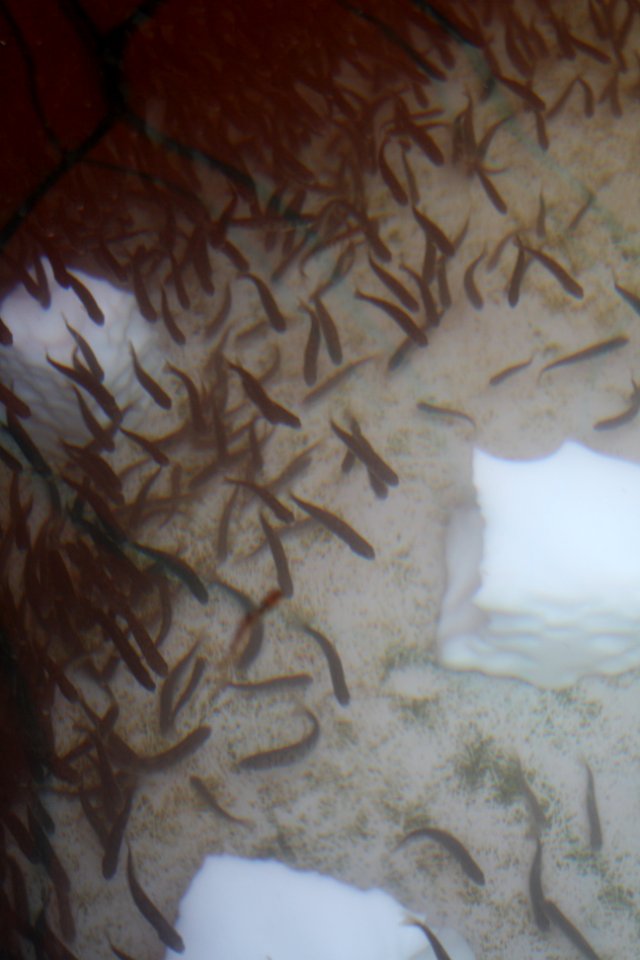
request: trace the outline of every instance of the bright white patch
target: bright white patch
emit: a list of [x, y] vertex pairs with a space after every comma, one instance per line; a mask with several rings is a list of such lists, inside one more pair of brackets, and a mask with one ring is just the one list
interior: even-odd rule
[[479, 509], [467, 509], [453, 516], [448, 539], [448, 585], [441, 612], [439, 635], [442, 662], [447, 666], [518, 677], [543, 687], [562, 687], [587, 674], [615, 674], [640, 665], [640, 467], [625, 461], [603, 456], [570, 441], [547, 459], [529, 462], [504, 461], [475, 450], [474, 477]]
[[[135, 380], [130, 356], [129, 343], [133, 344], [139, 358], [152, 375], [158, 371], [162, 355], [153, 350], [157, 335], [140, 314], [134, 295], [75, 269], [74, 274], [91, 293], [104, 314], [104, 325], [98, 326], [90, 319], [83, 305], [71, 289], [64, 289], [56, 283], [49, 261], [41, 262], [50, 288], [51, 302], [47, 311], [20, 285], [5, 297], [1, 305], [2, 319], [13, 333], [13, 345], [0, 348], [0, 376], [31, 407], [33, 416], [24, 425], [44, 448], [60, 433], [68, 440], [77, 437], [87, 438], [70, 381], [47, 362], [47, 356], [69, 367], [77, 346], [65, 324], [65, 320], [88, 342], [104, 371], [104, 384], [122, 407], [136, 401], [125, 423], [130, 428], [142, 421], [150, 402]], [[87, 392], [81, 391], [83, 399], [103, 424], [107, 420]]]
[[[362, 891], [317, 873], [295, 871], [279, 862], [246, 860], [231, 856], [212, 856], [206, 858], [181, 903], [177, 927], [185, 943], [185, 953], [177, 954], [169, 950], [165, 957], [186, 960], [433, 960], [434, 954], [421, 930], [406, 924], [408, 912], [389, 895], [379, 890]], [[473, 955], [464, 941], [452, 930], [435, 931], [452, 960], [473, 960]]]

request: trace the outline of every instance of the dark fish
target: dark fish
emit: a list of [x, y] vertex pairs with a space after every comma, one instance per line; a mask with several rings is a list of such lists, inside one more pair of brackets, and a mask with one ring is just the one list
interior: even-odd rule
[[144, 688], [151, 691], [155, 691], [155, 684], [149, 673], [123, 631], [119, 627], [114, 617], [110, 612], [94, 607], [93, 611], [94, 617], [102, 629], [104, 636], [112, 641], [122, 659], [133, 676]]
[[500, 371], [492, 376], [489, 381], [489, 385], [496, 386], [515, 374], [527, 368], [532, 362], [533, 357], [531, 359], [510, 366]]
[[386, 160], [384, 153], [385, 148], [389, 139], [385, 139], [381, 145], [378, 152], [378, 166], [382, 177], [387, 187], [391, 193], [396, 203], [400, 205], [407, 205], [408, 201], [408, 197], [406, 192]]
[[172, 405], [172, 399], [154, 379], [143, 369], [138, 360], [132, 342], [129, 346], [135, 374], [136, 378], [145, 391], [148, 393], [157, 405], [164, 409], [171, 409]]
[[197, 433], [204, 433], [206, 430], [206, 425], [198, 390], [193, 381], [185, 372], [168, 363], [166, 368], [182, 382], [187, 392], [192, 423], [194, 428]]
[[577, 352], [560, 358], [544, 366], [540, 374], [561, 366], [569, 365], [578, 362], [609, 353], [626, 345], [629, 341], [628, 337], [621, 335], [596, 343]]
[[104, 378], [104, 371], [90, 345], [86, 340], [75, 328], [71, 326], [65, 318], [65, 324], [68, 331], [71, 335], [76, 343], [90, 372], [98, 381], [102, 382]]
[[117, 868], [119, 853], [133, 803], [134, 790], [132, 787], [127, 794], [121, 809], [113, 821], [106, 838], [105, 847], [102, 863], [102, 871], [104, 879], [109, 879], [114, 876]]
[[331, 419], [332, 430], [347, 447], [368, 469], [385, 484], [391, 486], [396, 486], [399, 482], [398, 476], [395, 472], [376, 452], [363, 435], [359, 432], [355, 435], [343, 430]]
[[188, 664], [193, 657], [199, 645], [199, 641], [196, 641], [190, 648], [170, 670], [161, 688], [159, 705], [160, 711], [160, 729], [163, 734], [167, 734], [171, 728], [173, 716], [173, 699], [176, 688]]
[[519, 247], [515, 265], [513, 270], [508, 289], [508, 302], [511, 307], [515, 307], [519, 301], [520, 291], [521, 285], [527, 268], [530, 263], [523, 248]]
[[113, 396], [88, 370], [79, 370], [73, 367], [66, 366], [54, 360], [47, 355], [47, 362], [57, 370], [91, 395], [109, 418], [114, 420], [122, 417], [121, 413]]
[[221, 563], [225, 561], [228, 555], [228, 536], [231, 517], [236, 498], [240, 488], [236, 487], [223, 508], [218, 525], [216, 552], [217, 559]]
[[233, 681], [228, 684], [235, 689], [245, 692], [260, 692], [287, 689], [291, 687], [305, 687], [309, 685], [313, 682], [313, 677], [307, 673], [298, 673], [296, 674], [285, 674], [254, 681]]
[[282, 424], [297, 429], [301, 428], [301, 421], [296, 415], [271, 399], [258, 380], [250, 373], [239, 365], [227, 361], [229, 367], [240, 376], [244, 390], [247, 396], [255, 405], [269, 422], [275, 424]]
[[435, 405], [423, 401], [419, 401], [416, 408], [428, 414], [432, 414], [445, 417], [449, 417], [462, 420], [469, 423], [475, 430], [476, 426], [475, 421], [467, 414], [462, 411]]
[[318, 294], [316, 294], [313, 299], [316, 307], [316, 311], [321, 331], [325, 341], [330, 358], [334, 365], [341, 365], [343, 356], [338, 330], [333, 319], [326, 308]]
[[305, 405], [312, 404], [329, 392], [350, 375], [359, 367], [363, 364], [368, 362], [374, 357], [368, 356], [351, 362], [343, 367], [326, 380], [319, 384], [304, 397], [303, 402]]
[[291, 494], [292, 498], [296, 504], [315, 520], [322, 524], [328, 530], [341, 539], [357, 554], [367, 559], [375, 559], [375, 553], [374, 548], [341, 518], [319, 506], [300, 499]]
[[615, 289], [620, 295], [634, 310], [640, 316], [640, 296], [625, 288], [615, 283]]
[[109, 940], [109, 945], [114, 955], [120, 960], [136, 960], [131, 955], [126, 953], [120, 949], [116, 947]]
[[509, 78], [499, 73], [494, 72], [493, 77], [504, 86], [536, 111], [545, 111], [546, 107], [545, 101], [534, 92], [530, 87], [511, 78]]
[[256, 287], [264, 309], [266, 314], [273, 329], [280, 333], [286, 331], [287, 325], [285, 318], [278, 307], [274, 298], [265, 282], [260, 278], [250, 273], [245, 273], [244, 277], [252, 281]]
[[[233, 639], [230, 650], [230, 658], [235, 658], [240, 668], [244, 669], [255, 659], [262, 643], [263, 634], [261, 621], [265, 613], [272, 609], [283, 598], [280, 589], [271, 590], [257, 606], [235, 589], [225, 585], [240, 601], [247, 611], [239, 624]], [[248, 642], [244, 642], [247, 635], [249, 636]], [[216, 581], [222, 586], [222, 581]], [[240, 648], [243, 642], [245, 647]]]
[[305, 382], [308, 387], [313, 387], [317, 380], [317, 366], [320, 343], [320, 329], [318, 317], [313, 310], [309, 309], [310, 325], [309, 334], [305, 348], [304, 355], [303, 375]]
[[437, 960], [451, 960], [450, 956], [434, 933], [430, 929], [427, 925], [417, 920], [410, 920], [410, 924], [419, 928], [426, 936]]
[[520, 790], [529, 808], [531, 814], [536, 824], [540, 827], [544, 827], [548, 821], [541, 805], [526, 779], [525, 773], [519, 760], [516, 760]]
[[545, 900], [542, 888], [541, 879], [542, 857], [542, 845], [540, 839], [536, 838], [536, 852], [532, 864], [529, 876], [529, 886], [530, 898], [535, 921], [539, 929], [546, 932], [550, 927], [550, 922], [545, 909]]
[[419, 306], [417, 301], [409, 291], [391, 274], [379, 265], [369, 256], [369, 264], [374, 272], [382, 282], [390, 291], [403, 305], [408, 310], [412, 312], [416, 312]]
[[494, 207], [500, 214], [505, 215], [507, 212], [507, 207], [505, 202], [481, 166], [476, 166], [475, 172], [487, 196]]
[[343, 706], [349, 705], [350, 700], [350, 693], [346, 681], [343, 666], [337, 651], [332, 642], [323, 634], [319, 631], [306, 624], [302, 624], [302, 628], [306, 634], [316, 641], [326, 658], [336, 699]]
[[128, 430], [121, 426], [120, 432], [142, 449], [161, 467], [169, 465], [171, 462], [170, 458], [161, 450], [158, 444], [151, 439], [137, 433]]
[[471, 305], [477, 310], [482, 310], [484, 303], [483, 299], [477, 288], [474, 278], [474, 273], [476, 268], [485, 255], [484, 250], [479, 256], [475, 258], [467, 268], [464, 275], [464, 288]]
[[10, 411], [17, 417], [23, 418], [29, 418], [31, 415], [31, 410], [28, 404], [20, 399], [14, 392], [0, 382], [0, 402]]
[[593, 774], [589, 764], [585, 763], [587, 774], [586, 805], [589, 824], [591, 849], [595, 851], [601, 849], [602, 845], [602, 833], [595, 792], [595, 787]]
[[554, 277], [560, 283], [564, 290], [572, 296], [578, 299], [582, 299], [584, 295], [583, 287], [556, 261], [546, 254], [539, 250], [520, 244], [521, 248], [540, 262]]
[[469, 878], [479, 885], [485, 885], [485, 877], [480, 867], [459, 840], [448, 832], [432, 827], [425, 827], [416, 829], [405, 835], [398, 845], [398, 849], [407, 842], [416, 839], [432, 839], [444, 847], [458, 862]]
[[264, 770], [276, 767], [289, 765], [296, 762], [310, 752], [318, 741], [320, 728], [317, 718], [311, 711], [305, 708], [304, 712], [312, 725], [311, 730], [300, 739], [294, 743], [250, 755], [239, 760], [237, 766], [242, 769], [249, 770]]
[[285, 598], [289, 598], [293, 596], [294, 589], [286, 554], [281, 540], [275, 529], [271, 527], [262, 513], [260, 513], [260, 519], [261, 525], [271, 551], [276, 571], [279, 588]]
[[203, 657], [199, 657], [194, 664], [191, 674], [184, 688], [173, 709], [172, 720], [174, 721], [180, 711], [193, 695], [198, 686], [206, 668], [207, 660]]
[[629, 405], [627, 409], [616, 416], [599, 421], [594, 424], [594, 429], [598, 430], [613, 429], [623, 425], [633, 420], [640, 410], [640, 387], [633, 382], [634, 388], [629, 401]]
[[186, 562], [164, 551], [137, 543], [130, 543], [132, 547], [150, 558], [161, 567], [168, 571], [183, 582], [198, 601], [203, 604], [208, 601], [208, 591], [200, 579]]
[[590, 960], [602, 960], [584, 937], [573, 924], [561, 911], [554, 902], [545, 899], [544, 904], [544, 909], [551, 923], [560, 929], [571, 943], [579, 950]]
[[223, 818], [233, 823], [247, 826], [251, 825], [251, 821], [243, 818], [236, 817], [221, 806], [204, 781], [199, 776], [190, 776], [189, 781], [194, 790], [210, 809]]
[[280, 502], [270, 490], [265, 486], [248, 481], [229, 477], [225, 477], [225, 482], [248, 490], [260, 499], [274, 514], [282, 523], [291, 523], [295, 518], [294, 512]]
[[412, 208], [414, 217], [421, 228], [427, 237], [432, 239], [445, 257], [451, 257], [455, 254], [455, 249], [454, 245], [438, 225], [423, 214], [415, 207]]
[[97, 303], [93, 295], [81, 281], [77, 277], [72, 274], [68, 273], [69, 286], [73, 292], [82, 304], [90, 318], [96, 325], [104, 325], [104, 313]]
[[419, 346], [426, 346], [428, 342], [426, 333], [413, 320], [409, 315], [394, 304], [380, 298], [363, 293], [359, 290], [356, 290], [355, 295], [358, 299], [368, 302], [385, 312], [403, 331], [407, 335]]
[[10, 346], [13, 342], [13, 335], [11, 330], [4, 322], [0, 317], [0, 346]]
[[536, 235], [542, 239], [546, 238], [546, 207], [542, 190], [539, 197], [539, 207], [536, 222]]
[[165, 919], [143, 890], [135, 875], [131, 851], [129, 848], [127, 862], [127, 875], [132, 897], [140, 912], [156, 931], [161, 941], [171, 949], [178, 953], [184, 952], [185, 947], [182, 938], [172, 926]]

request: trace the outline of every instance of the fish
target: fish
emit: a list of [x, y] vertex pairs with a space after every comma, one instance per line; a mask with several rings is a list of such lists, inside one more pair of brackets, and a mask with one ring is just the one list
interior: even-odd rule
[[467, 414], [462, 411], [457, 410], [432, 404], [424, 401], [417, 402], [417, 409], [425, 413], [462, 420], [470, 424], [475, 430], [476, 426], [475, 421]]
[[491, 203], [498, 212], [504, 216], [507, 212], [507, 205], [495, 187], [486, 173], [481, 166], [477, 166], [474, 171], [478, 177], [479, 181]]
[[318, 720], [310, 710], [304, 707], [304, 713], [312, 725], [310, 731], [293, 743], [249, 755], [237, 761], [238, 768], [244, 770], [263, 770], [290, 765], [301, 759], [314, 748], [319, 738], [320, 728]]
[[251, 821], [244, 818], [240, 818], [232, 814], [222, 807], [206, 784], [200, 777], [194, 775], [189, 778], [190, 784], [199, 797], [203, 800], [208, 807], [221, 817], [232, 823], [247, 826], [251, 826]]
[[640, 296], [639, 296], [628, 289], [623, 287], [616, 283], [614, 285], [615, 289], [619, 294], [634, 310], [640, 316]]
[[125, 436], [142, 449], [161, 467], [168, 466], [171, 462], [170, 458], [161, 450], [157, 442], [140, 434], [128, 430], [121, 426], [118, 430]]
[[530, 262], [523, 248], [519, 247], [515, 265], [510, 280], [508, 290], [508, 303], [512, 308], [516, 306], [519, 301], [521, 285], [528, 266]]
[[325, 341], [330, 358], [335, 366], [342, 364], [343, 354], [339, 334], [336, 325], [321, 299], [319, 295], [316, 294], [313, 299], [316, 309], [316, 313], [320, 328]]
[[199, 646], [200, 641], [196, 641], [189, 649], [171, 669], [165, 679], [160, 691], [159, 707], [160, 719], [160, 729], [163, 734], [167, 734], [171, 727], [173, 718], [172, 709], [174, 692], [178, 683], [188, 664], [195, 654]]
[[596, 851], [602, 848], [602, 833], [595, 792], [595, 786], [593, 774], [589, 764], [585, 762], [587, 774], [586, 805], [589, 824], [590, 838], [590, 845], [592, 850]]
[[326, 658], [336, 699], [341, 706], [347, 706], [351, 699], [349, 690], [346, 681], [343, 666], [338, 653], [334, 645], [324, 634], [307, 624], [303, 624], [302, 628], [305, 633], [316, 641]]
[[22, 400], [10, 389], [0, 382], [0, 402], [16, 417], [24, 419], [31, 417], [31, 409], [27, 403]]
[[363, 293], [356, 288], [355, 294], [356, 298], [367, 302], [385, 312], [403, 331], [408, 336], [419, 346], [423, 347], [427, 346], [428, 342], [427, 336], [424, 330], [418, 326], [415, 322], [409, 315], [394, 304], [380, 298]]
[[512, 365], [500, 371], [492, 376], [489, 381], [489, 386], [496, 386], [515, 374], [529, 367], [532, 362], [533, 358], [528, 359], [530, 360], [520, 362]]
[[455, 252], [455, 246], [438, 225], [423, 214], [414, 206], [412, 210], [415, 219], [425, 234], [427, 238], [431, 238], [443, 255], [448, 258], [452, 257]]
[[157, 405], [166, 410], [171, 409], [172, 405], [172, 399], [156, 381], [143, 369], [138, 360], [133, 344], [130, 341], [129, 345], [132, 361], [136, 378], [142, 387], [154, 401]]
[[541, 931], [547, 931], [550, 927], [550, 921], [545, 908], [545, 899], [542, 889], [541, 878], [542, 856], [542, 845], [540, 839], [536, 837], [536, 850], [530, 871], [529, 878], [529, 891], [532, 908], [536, 924]]
[[640, 410], [640, 388], [633, 380], [633, 391], [629, 400], [629, 407], [621, 413], [613, 417], [604, 419], [599, 421], [594, 424], [594, 429], [598, 430], [613, 429], [623, 425], [633, 420]]
[[260, 519], [261, 525], [271, 551], [276, 571], [279, 588], [284, 598], [292, 598], [294, 589], [288, 562], [282, 541], [275, 529], [271, 527], [262, 513], [260, 513]]
[[443, 846], [458, 862], [468, 877], [481, 887], [486, 883], [483, 871], [460, 841], [449, 832], [433, 827], [422, 827], [411, 831], [403, 837], [396, 849], [402, 846], [407, 842], [416, 839], [431, 839]]
[[521, 99], [535, 111], [545, 112], [546, 108], [545, 101], [540, 97], [528, 86], [504, 75], [494, 71], [493, 76], [496, 80]]
[[320, 343], [320, 328], [318, 318], [315, 312], [309, 309], [310, 325], [309, 334], [305, 348], [303, 366], [303, 375], [305, 382], [308, 387], [313, 387], [317, 380], [317, 366]]
[[555, 368], [568, 365], [590, 359], [594, 357], [603, 355], [626, 346], [629, 342], [629, 337], [620, 335], [591, 345], [572, 354], [564, 356], [556, 360], [549, 363], [542, 368], [540, 375]]
[[385, 484], [391, 486], [397, 486], [399, 482], [398, 476], [395, 472], [376, 452], [371, 445], [359, 431], [355, 435], [343, 430], [331, 419], [331, 426], [333, 431], [351, 452], [377, 477]]
[[67, 273], [69, 287], [80, 301], [85, 309], [89, 317], [95, 324], [100, 326], [104, 324], [104, 313], [97, 303], [93, 295], [81, 281], [73, 274]]
[[0, 346], [10, 346], [13, 342], [13, 334], [11, 330], [0, 317]]
[[551, 923], [560, 929], [571, 943], [578, 949], [590, 960], [601, 960], [600, 956], [596, 952], [581, 933], [577, 929], [573, 924], [562, 912], [553, 901], [544, 900], [544, 909]]
[[295, 518], [293, 511], [280, 502], [272, 492], [265, 486], [250, 481], [229, 477], [225, 477], [225, 482], [236, 486], [248, 490], [260, 499], [273, 513], [282, 523], [291, 523]]
[[297, 429], [302, 425], [300, 419], [294, 414], [273, 400], [255, 377], [241, 366], [227, 361], [228, 366], [240, 376], [243, 388], [247, 396], [269, 422], [275, 424], [282, 424]]
[[[245, 669], [256, 657], [262, 642], [263, 634], [261, 621], [265, 613], [272, 609], [282, 598], [282, 592], [278, 589], [269, 591], [258, 605], [254, 605], [252, 601], [239, 591], [217, 579], [218, 584], [225, 587], [240, 601], [247, 611], [239, 624], [233, 639], [230, 650], [230, 655], [236, 658], [241, 669]], [[249, 640], [238, 656], [237, 650], [247, 634], [249, 634]]]
[[192, 731], [175, 744], [165, 750], [155, 754], [139, 755], [113, 730], [109, 737], [109, 747], [114, 756], [121, 765], [139, 772], [155, 772], [164, 770], [176, 763], [190, 756], [200, 748], [211, 735], [211, 728], [205, 724]]
[[465, 272], [463, 282], [466, 294], [472, 306], [477, 310], [482, 310], [484, 303], [483, 299], [477, 288], [474, 278], [474, 271], [485, 255], [484, 250], [479, 256], [475, 258], [467, 268]]
[[172, 721], [174, 721], [182, 707], [186, 704], [193, 695], [198, 686], [206, 668], [207, 662], [206, 657], [198, 657], [192, 669], [191, 675], [175, 705], [172, 712]]
[[436, 960], [451, 960], [450, 956], [432, 930], [425, 924], [417, 920], [411, 919], [408, 923], [419, 928], [424, 933], [427, 938], [435, 956]]
[[101, 383], [104, 379], [104, 371], [90, 345], [86, 340], [74, 327], [70, 325], [65, 317], [65, 326], [75, 341], [90, 372], [93, 377]]
[[195, 432], [201, 434], [205, 432], [207, 428], [202, 408], [199, 392], [193, 381], [185, 372], [169, 363], [167, 363], [167, 370], [179, 379], [183, 384], [187, 392], [191, 418]]
[[566, 292], [577, 299], [583, 299], [584, 295], [584, 291], [582, 287], [560, 264], [545, 253], [537, 249], [526, 246], [518, 240], [519, 247], [538, 260], [554, 277], [561, 285]]
[[208, 600], [208, 591], [198, 576], [186, 562], [168, 552], [137, 543], [131, 542], [130, 546], [152, 559], [156, 563], [182, 581], [200, 603], [205, 604]]
[[406, 206], [408, 203], [408, 198], [407, 194], [385, 158], [384, 151], [390, 139], [386, 138], [382, 143], [378, 152], [378, 166], [382, 177], [393, 198], [398, 205]]
[[234, 505], [238, 495], [239, 488], [236, 487], [223, 508], [218, 525], [218, 532], [216, 546], [216, 557], [220, 563], [224, 562], [228, 555], [228, 536], [231, 517]]
[[321, 524], [350, 547], [354, 553], [367, 559], [375, 559], [375, 549], [349, 525], [343, 520], [334, 514], [319, 506], [299, 498], [291, 494], [293, 501], [310, 516]]
[[303, 400], [303, 404], [308, 405], [312, 404], [324, 396], [355, 371], [360, 366], [372, 360], [374, 356], [370, 356], [361, 358], [343, 366], [334, 374], [319, 384], [306, 394]]
[[408, 310], [412, 312], [418, 312], [419, 304], [410, 292], [391, 274], [383, 268], [369, 255], [369, 263], [372, 269], [381, 281], [402, 304]]
[[261, 680], [253, 681], [230, 681], [229, 686], [237, 690], [245, 692], [267, 692], [295, 687], [305, 687], [310, 685], [313, 681], [312, 675], [305, 673], [298, 673], [294, 674], [287, 674], [270, 677]]
[[53, 359], [47, 353], [46, 358], [49, 364], [82, 389], [91, 394], [108, 418], [112, 420], [123, 418], [121, 412], [113, 396], [100, 381], [91, 375], [90, 371], [66, 366]]
[[254, 284], [258, 292], [263, 307], [271, 325], [276, 332], [281, 333], [286, 331], [287, 327], [287, 323], [267, 285], [262, 279], [250, 273], [244, 273], [243, 278], [251, 280]]
[[131, 850], [129, 847], [127, 861], [127, 877], [132, 897], [141, 914], [153, 926], [162, 942], [171, 949], [178, 953], [184, 952], [185, 946], [182, 938], [163, 916], [144, 891], [136, 877]]
[[110, 879], [114, 876], [117, 869], [119, 854], [132, 807], [135, 789], [130, 788], [123, 802], [121, 809], [115, 817], [106, 838], [102, 864], [102, 872], [104, 879]]

